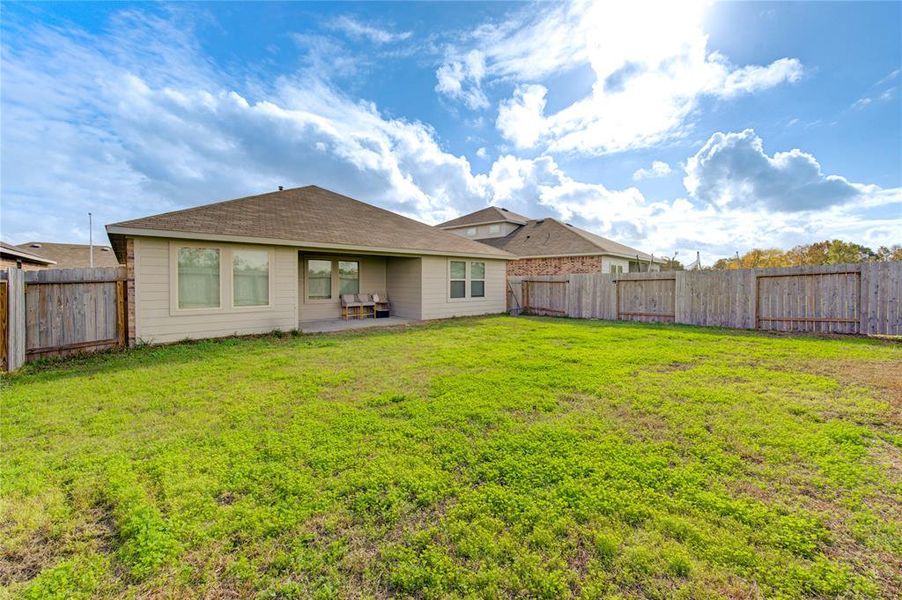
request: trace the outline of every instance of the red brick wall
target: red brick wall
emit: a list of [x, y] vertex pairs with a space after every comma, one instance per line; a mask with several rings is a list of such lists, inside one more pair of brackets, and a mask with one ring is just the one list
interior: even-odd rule
[[545, 258], [533, 258], [508, 261], [507, 266], [507, 275], [518, 277], [537, 275], [552, 275], [578, 273], [591, 273], [600, 272], [602, 267], [602, 258], [598, 256], [571, 256], [569, 257]]

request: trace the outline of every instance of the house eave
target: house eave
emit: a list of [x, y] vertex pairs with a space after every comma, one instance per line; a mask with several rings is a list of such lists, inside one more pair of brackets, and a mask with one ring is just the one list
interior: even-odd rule
[[406, 249], [314, 242], [299, 240], [292, 240], [246, 236], [237, 236], [205, 233], [134, 228], [106, 225], [107, 234], [137, 237], [149, 237], [198, 240], [294, 247], [301, 249], [332, 251], [346, 251], [362, 254], [404, 256], [437, 256], [472, 257], [501, 260], [513, 260], [518, 258], [506, 251], [494, 252], [458, 252], [423, 249]]
[[657, 264], [663, 264], [667, 261], [655, 258], [653, 261], [647, 258], [643, 258], [633, 255], [610, 252], [593, 252], [591, 253], [575, 253], [553, 254], [531, 255], [516, 256], [516, 259], [529, 259], [552, 258], [582, 257], [607, 256], [632, 260], [636, 260], [641, 263], [646, 263], [653, 262]]

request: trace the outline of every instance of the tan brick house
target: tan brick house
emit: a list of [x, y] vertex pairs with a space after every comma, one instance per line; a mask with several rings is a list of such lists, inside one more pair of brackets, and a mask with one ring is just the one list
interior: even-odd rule
[[440, 229], [507, 251], [518, 258], [507, 263], [508, 276], [554, 275], [576, 273], [617, 273], [659, 270], [664, 261], [643, 252], [552, 218], [530, 219], [503, 208], [491, 206], [437, 225]]

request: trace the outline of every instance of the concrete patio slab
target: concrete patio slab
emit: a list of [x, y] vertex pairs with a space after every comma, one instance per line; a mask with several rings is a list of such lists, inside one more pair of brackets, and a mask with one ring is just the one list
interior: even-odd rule
[[385, 327], [406, 325], [416, 322], [413, 320], [392, 316], [387, 318], [373, 319], [375, 318], [352, 320], [334, 319], [310, 322], [301, 324], [300, 328], [303, 333], [323, 333], [379, 327]]

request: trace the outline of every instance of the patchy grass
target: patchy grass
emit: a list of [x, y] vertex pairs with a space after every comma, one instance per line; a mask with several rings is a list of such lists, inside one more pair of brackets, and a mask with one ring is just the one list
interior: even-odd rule
[[141, 348], [136, 351], [32, 367], [2, 382], [2, 492], [0, 582], [11, 595], [28, 598], [168, 596], [355, 597], [419, 596], [642, 597], [892, 597], [902, 586], [902, 437], [899, 396], [902, 346], [859, 339], [794, 338], [690, 327], [496, 317], [460, 320], [409, 329], [328, 336], [271, 337]]

